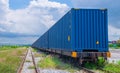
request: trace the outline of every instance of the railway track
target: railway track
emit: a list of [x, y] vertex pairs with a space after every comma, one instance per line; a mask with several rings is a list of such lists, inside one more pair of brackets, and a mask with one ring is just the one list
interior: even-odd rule
[[[31, 48], [28, 48], [26, 53], [23, 59], [23, 61], [22, 61], [20, 66], [18, 70], [17, 69], [17, 73], [40, 73], [35, 62], [34, 54], [32, 53]], [[28, 68], [31, 66], [31, 69]]]
[[80, 67], [82, 73], [96, 73], [94, 72], [93, 71], [83, 67]]
[[[34, 54], [31, 50], [31, 48], [28, 48], [26, 53], [20, 66], [17, 72], [18, 73], [40, 73], [40, 72], [35, 62], [35, 59]], [[31, 55], [32, 62], [31, 60], [32, 64], [33, 62], [34, 67], [34, 71], [28, 71], [25, 69], [24, 68], [26, 67], [24, 67], [27, 60], [28, 55]], [[80, 72], [78, 73], [95, 73], [95, 72], [82, 66], [79, 66], [80, 70]], [[28, 67], [27, 66], [27, 68], [28, 68]]]
[[40, 73], [40, 72], [35, 61], [35, 58], [33, 52], [31, 51], [32, 58], [35, 69], [35, 71], [36, 73]]

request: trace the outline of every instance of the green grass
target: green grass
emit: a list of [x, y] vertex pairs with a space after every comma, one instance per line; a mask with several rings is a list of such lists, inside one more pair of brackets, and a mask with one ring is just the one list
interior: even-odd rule
[[32, 62], [30, 60], [26, 60], [26, 62]]
[[109, 47], [113, 49], [120, 49], [120, 44], [109, 44]]
[[0, 51], [5, 50], [9, 50], [14, 49], [20, 47], [18, 46], [0, 46]]
[[111, 63], [110, 64], [106, 64], [103, 69], [112, 73], [120, 73], [120, 65]]
[[35, 66], [29, 66], [28, 69], [35, 69]]
[[67, 70], [72, 73], [73, 73], [79, 69], [73, 67], [71, 66], [73, 65], [69, 64], [63, 62], [58, 58], [54, 56], [49, 55], [45, 55], [47, 56], [45, 57], [41, 60], [40, 61], [38, 65], [39, 65], [39, 67], [44, 69], [47, 68], [58, 69]]
[[120, 61], [118, 61], [117, 64], [120, 65]]
[[116, 73], [120, 73], [120, 61], [116, 62], [118, 63], [110, 63], [105, 65], [103, 69], [110, 72]]
[[97, 69], [97, 65], [94, 63], [87, 62], [84, 64], [84, 68], [85, 66], [86, 68], [96, 70]]
[[113, 63], [109, 63], [105, 61], [104, 60], [102, 57], [99, 57], [97, 63], [91, 63], [89, 62], [85, 63], [85, 65], [84, 66], [89, 69], [98, 70], [100, 69], [98, 68], [101, 68], [106, 71], [109, 71], [111, 73], [120, 73], [120, 61], [117, 62], [117, 64]]
[[38, 50], [35, 48], [32, 49], [33, 52], [37, 52]]
[[[14, 47], [6, 46], [2, 46], [4, 47], [0, 47], [2, 50], [0, 52], [0, 73], [16, 73], [17, 72], [17, 68], [18, 68], [22, 60], [23, 59], [19, 56], [23, 56], [26, 50], [26, 48], [24, 47]], [[6, 50], [8, 51], [5, 51]]]
[[106, 63], [103, 57], [98, 57], [98, 61], [96, 63], [90, 62], [86, 62], [84, 65], [86, 68], [96, 70], [99, 66], [100, 68], [104, 67], [104, 66]]
[[17, 46], [0, 46], [0, 51], [11, 50], [19, 48], [23, 47], [22, 48], [24, 47], [25, 48], [29, 47], [27, 46], [19, 46], [15, 45]]

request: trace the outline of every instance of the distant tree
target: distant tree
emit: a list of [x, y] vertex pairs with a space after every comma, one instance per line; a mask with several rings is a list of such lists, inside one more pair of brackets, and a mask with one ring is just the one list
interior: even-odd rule
[[117, 44], [120, 48], [120, 37], [118, 41], [117, 40]]

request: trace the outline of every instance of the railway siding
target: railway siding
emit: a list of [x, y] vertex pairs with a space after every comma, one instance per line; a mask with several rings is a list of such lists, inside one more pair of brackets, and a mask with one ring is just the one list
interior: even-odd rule
[[17, 72], [19, 73], [37, 73], [35, 69], [35, 67], [32, 55], [31, 50], [30, 48], [29, 48], [25, 58], [25, 60], [22, 67], [20, 71]]

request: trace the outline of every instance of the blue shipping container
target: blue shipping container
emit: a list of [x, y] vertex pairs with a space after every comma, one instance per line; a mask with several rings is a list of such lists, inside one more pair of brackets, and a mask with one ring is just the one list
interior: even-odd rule
[[57, 22], [44, 34], [35, 42], [32, 46], [39, 48], [50, 49], [54, 49], [68, 51], [74, 51], [78, 52], [89, 51], [104, 52], [108, 52], [108, 30], [107, 9], [77, 9], [73, 8], [66, 14]]

